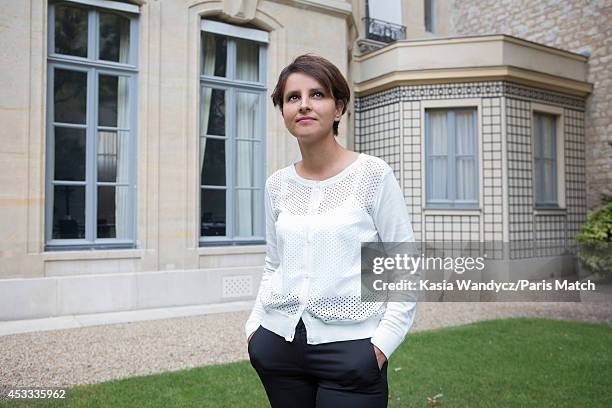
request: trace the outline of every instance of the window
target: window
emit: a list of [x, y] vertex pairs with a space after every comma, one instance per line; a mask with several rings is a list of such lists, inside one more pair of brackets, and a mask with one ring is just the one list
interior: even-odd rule
[[[135, 240], [135, 166], [137, 43], [137, 20], [134, 13], [88, 6], [74, 2], [59, 1], [49, 3], [48, 79], [46, 177], [46, 219], [45, 238], [47, 249], [86, 247], [133, 247]], [[126, 9], [126, 4], [116, 3], [120, 10]], [[116, 2], [106, 1], [105, 5], [112, 6]]]
[[425, 27], [425, 31], [433, 33], [435, 30], [435, 22], [436, 24], [435, 16], [436, 0], [425, 0], [424, 5]]
[[428, 208], [477, 208], [479, 193], [477, 148], [477, 121], [475, 108], [462, 108], [458, 109], [427, 109], [425, 113], [426, 119], [425, 126], [426, 142], [425, 140], [427, 204]]
[[406, 28], [402, 23], [402, 5], [400, 0], [368, 0], [366, 4], [365, 30], [366, 38], [378, 41], [389, 43], [406, 38]]
[[213, 243], [238, 244], [264, 241], [265, 119], [266, 82], [265, 77], [265, 54], [268, 34], [263, 31], [235, 26], [210, 20], [203, 20], [201, 37], [200, 114], [199, 164], [200, 168], [200, 243], [204, 245]]
[[557, 180], [557, 118], [555, 115], [541, 112], [534, 112], [534, 122], [533, 126], [534, 134], [533, 146], [534, 150], [534, 181], [535, 203], [536, 207], [558, 207]]
[[366, 2], [367, 8], [366, 10], [368, 17], [384, 22], [388, 22], [400, 25], [402, 24], [402, 4], [401, 0], [370, 0]]

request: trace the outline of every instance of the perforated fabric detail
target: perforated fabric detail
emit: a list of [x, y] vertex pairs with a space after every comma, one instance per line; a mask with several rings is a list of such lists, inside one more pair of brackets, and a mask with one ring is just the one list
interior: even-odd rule
[[291, 294], [282, 294], [269, 292], [263, 295], [262, 301], [266, 309], [274, 309], [280, 311], [289, 315], [293, 315], [297, 313], [299, 309], [300, 303], [299, 298]]
[[282, 201], [280, 204], [282, 208], [294, 215], [306, 215], [308, 210], [312, 192], [312, 188], [300, 184], [293, 180], [289, 179], [284, 183], [283, 188], [284, 189]]
[[280, 198], [283, 174], [283, 170], [278, 170], [268, 177], [266, 181], [266, 187], [269, 193], [272, 205], [274, 220], [278, 217], [279, 202]]
[[366, 302], [361, 300], [361, 264], [360, 260], [361, 242], [377, 241], [378, 236], [372, 217], [375, 203], [384, 175], [392, 169], [381, 159], [364, 154], [356, 164], [339, 179], [327, 184], [300, 180], [289, 166], [278, 171], [268, 178], [267, 182], [275, 219], [276, 245], [280, 263], [266, 293], [262, 294], [262, 303], [267, 310], [273, 309], [284, 314], [293, 315], [306, 309], [315, 317], [329, 324], [362, 321], [384, 312], [384, 299], [379, 296]]
[[384, 308], [381, 309], [381, 296], [372, 295], [364, 298], [368, 301], [362, 301], [361, 296], [332, 297], [313, 299], [309, 299], [307, 306], [308, 311], [316, 311], [317, 317], [326, 322], [343, 322], [362, 321], [372, 317], [373, 315], [378, 314], [382, 315], [384, 312]]
[[354, 193], [356, 198], [366, 212], [372, 217], [377, 195], [380, 188], [384, 176], [387, 171], [392, 171], [390, 167], [384, 161], [380, 160], [366, 160], [361, 168], [361, 175], [359, 184], [357, 186], [357, 191]]
[[339, 182], [323, 189], [322, 196], [323, 197], [317, 209], [317, 214], [321, 214], [335, 209], [340, 207], [353, 196], [357, 178], [357, 172], [352, 172]]
[[[294, 294], [298, 291], [293, 282], [295, 272], [283, 265], [283, 269], [279, 267], [274, 273], [268, 288], [262, 292], [262, 305], [269, 310], [274, 310], [289, 315], [293, 315], [298, 312], [300, 305], [300, 298]], [[283, 169], [273, 173], [266, 181], [266, 187], [270, 197], [270, 201], [274, 220], [277, 220], [283, 204], [288, 198], [282, 199], [283, 196], [295, 198], [301, 194], [308, 200], [308, 192], [300, 188], [299, 184], [288, 188], [287, 172]], [[296, 252], [300, 245], [299, 240], [292, 239], [281, 234], [277, 239], [277, 250], [284, 265], [291, 259], [291, 254]], [[290, 208], [298, 212], [302, 211], [303, 203], [298, 202]]]

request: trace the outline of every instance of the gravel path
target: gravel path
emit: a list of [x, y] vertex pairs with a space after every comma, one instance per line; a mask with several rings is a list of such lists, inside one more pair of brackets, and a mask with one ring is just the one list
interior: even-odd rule
[[[186, 368], [244, 360], [248, 359], [243, 327], [249, 312], [238, 312], [213, 314], [191, 317], [21, 334], [0, 337], [0, 386], [39, 386], [44, 387], [94, 383], [137, 375], [143, 375]], [[509, 303], [419, 303], [412, 332], [470, 323], [476, 321], [515, 316], [546, 317], [550, 318], [612, 323], [612, 303]]]

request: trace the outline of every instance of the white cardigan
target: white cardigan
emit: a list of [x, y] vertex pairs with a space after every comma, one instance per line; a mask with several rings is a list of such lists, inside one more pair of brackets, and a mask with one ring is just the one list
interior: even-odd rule
[[267, 249], [263, 274], [254, 307], [245, 325], [246, 338], [260, 325], [292, 342], [297, 323], [301, 317], [306, 327], [308, 345], [372, 337], [371, 342], [379, 348], [388, 358], [403, 341], [413, 322], [416, 304], [412, 302], [361, 302], [361, 242], [413, 242], [414, 236], [402, 192], [390, 166], [379, 158], [361, 153], [356, 160], [337, 175], [322, 181], [305, 179], [298, 175], [293, 164], [275, 172], [267, 179], [265, 189], [266, 231]]

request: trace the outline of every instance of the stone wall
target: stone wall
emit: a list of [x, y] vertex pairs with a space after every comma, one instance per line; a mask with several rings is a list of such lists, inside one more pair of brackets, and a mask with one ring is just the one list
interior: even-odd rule
[[485, 34], [507, 34], [542, 44], [589, 56], [589, 70], [588, 81], [594, 85], [594, 90], [587, 100], [585, 121], [587, 201], [587, 206], [590, 210], [600, 205], [602, 194], [612, 195], [612, 146], [608, 145], [608, 141], [612, 140], [612, 100], [609, 95], [612, 94], [612, 70], [608, 69], [612, 61], [612, 0], [561, 0], [529, 1], [525, 0], [448, 0], [450, 4], [450, 36]]

